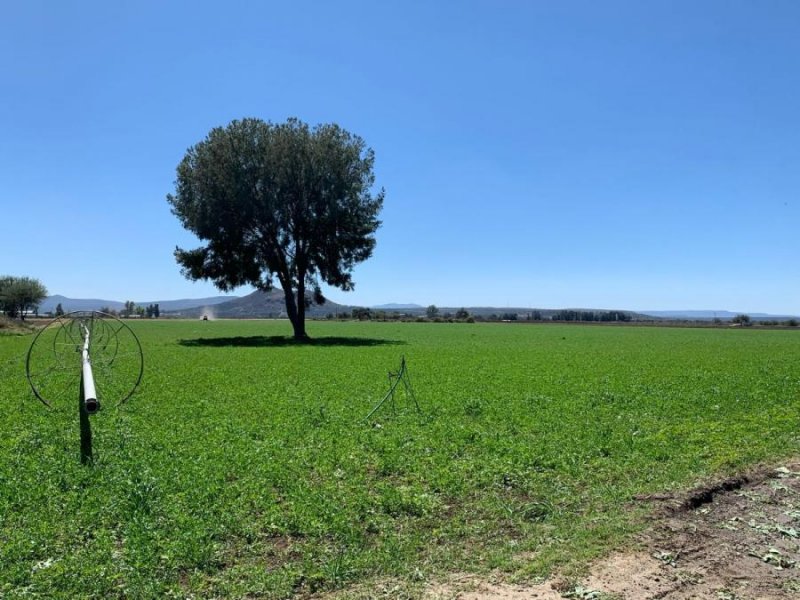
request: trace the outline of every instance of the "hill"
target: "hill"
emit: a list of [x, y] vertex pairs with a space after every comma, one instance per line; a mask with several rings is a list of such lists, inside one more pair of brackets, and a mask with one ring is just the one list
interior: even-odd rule
[[39, 308], [39, 313], [55, 312], [57, 305], [61, 304], [62, 308], [65, 312], [97, 310], [103, 307], [108, 307], [117, 310], [124, 308], [124, 302], [99, 299], [78, 299], [70, 298], [60, 295], [47, 296]]
[[[66, 297], [62, 295], [54, 295], [46, 297], [38, 309], [41, 314], [50, 312], [54, 313], [59, 303], [65, 312], [98, 310], [105, 307], [118, 311], [124, 308], [124, 301], [97, 299], [75, 299]], [[205, 306], [212, 306], [230, 300], [236, 296], [217, 296], [205, 298], [151, 301], [135, 301], [138, 306], [147, 306], [151, 304], [158, 304], [161, 311], [173, 311]]]
[[418, 304], [410, 303], [391, 303], [387, 304], [377, 305], [370, 307], [370, 308], [378, 310], [417, 310], [415, 309], [423, 310], [426, 308]]
[[[190, 318], [199, 318], [205, 315], [214, 318], [286, 318], [286, 312], [284, 294], [282, 290], [275, 289], [269, 292], [256, 291], [244, 296], [213, 305], [199, 306], [177, 310], [161, 310], [171, 316]], [[343, 313], [350, 314], [352, 307], [341, 305], [328, 300], [324, 305], [312, 304], [306, 311], [306, 317], [323, 317], [330, 313]]]
[[[158, 304], [162, 313], [187, 318], [200, 318], [203, 314], [221, 318], [271, 318], [286, 317], [283, 292], [277, 289], [267, 293], [257, 291], [242, 297], [236, 296], [219, 296], [191, 299], [136, 301], [139, 306]], [[618, 311], [630, 316], [632, 321], [677, 320], [708, 321], [717, 318], [726, 321], [741, 313], [724, 310], [650, 310], [644, 311]], [[116, 300], [71, 298], [61, 295], [53, 295], [46, 298], [39, 307], [39, 314], [54, 313], [59, 302], [65, 312], [96, 310], [107, 307], [117, 311], [124, 309], [124, 302]], [[516, 314], [518, 319], [526, 319], [529, 314], [539, 313], [544, 320], [549, 320], [557, 312], [564, 309], [541, 309], [522, 307], [469, 306], [465, 309], [473, 316], [487, 318], [501, 318], [505, 315]], [[412, 303], [389, 303], [370, 307], [374, 311], [383, 311], [387, 313], [398, 313], [410, 316], [425, 316], [426, 307]], [[307, 316], [317, 318], [331, 314], [350, 314], [354, 306], [342, 305], [329, 300], [323, 305], [313, 305], [308, 309]], [[773, 315], [765, 313], [748, 313], [753, 321], [798, 319], [793, 315]], [[439, 306], [439, 315], [454, 314], [462, 307], [447, 307]], [[565, 309], [601, 313], [609, 309]]]
[[[199, 318], [206, 315], [212, 318], [287, 318], [283, 291], [277, 289], [269, 292], [257, 292], [212, 306], [200, 307], [179, 310], [161, 311], [170, 316], [189, 318]], [[503, 315], [514, 314], [518, 320], [523, 320], [534, 313], [539, 313], [544, 320], [548, 320], [561, 309], [539, 309], [515, 307], [467, 307], [466, 310], [473, 316], [487, 318], [504, 318]], [[329, 314], [351, 316], [354, 305], [342, 305], [329, 300], [323, 305], [313, 305], [307, 309], [306, 315], [311, 318], [325, 317]], [[416, 317], [425, 315], [427, 308], [414, 304], [388, 304], [380, 306], [372, 306], [372, 312], [379, 311]], [[658, 318], [630, 311], [617, 311], [628, 315], [634, 321], [654, 321]], [[439, 307], [439, 316], [454, 315], [461, 307]], [[567, 309], [589, 312], [604, 313], [607, 309]]]

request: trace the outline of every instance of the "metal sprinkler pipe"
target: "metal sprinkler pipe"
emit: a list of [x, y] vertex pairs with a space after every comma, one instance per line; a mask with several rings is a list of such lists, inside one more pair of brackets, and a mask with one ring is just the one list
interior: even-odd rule
[[[80, 436], [80, 464], [89, 465], [93, 463], [91, 416], [101, 410], [98, 392], [102, 394], [103, 405], [107, 402], [121, 404], [128, 400], [136, 390], [143, 376], [143, 361], [141, 345], [133, 331], [120, 320], [111, 315], [96, 311], [76, 311], [55, 318], [37, 333], [30, 345], [25, 361], [25, 373], [34, 395], [46, 406], [52, 407], [67, 397], [71, 382], [77, 383]], [[112, 375], [111, 370], [117, 370], [118, 378]], [[98, 366], [98, 371], [94, 373], [94, 366]]]
[[82, 323], [81, 326], [84, 332], [84, 342], [82, 352], [82, 371], [83, 401], [87, 414], [94, 414], [101, 408], [97, 396], [90, 357], [90, 332], [88, 327]]

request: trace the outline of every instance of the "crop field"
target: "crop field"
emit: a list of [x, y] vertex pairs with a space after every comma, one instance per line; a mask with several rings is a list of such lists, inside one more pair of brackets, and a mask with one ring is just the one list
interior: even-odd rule
[[[649, 508], [634, 501], [636, 495], [686, 489], [704, 480], [798, 453], [800, 446], [800, 337], [795, 331], [493, 324], [310, 322], [308, 329], [315, 343], [299, 345], [288, 339], [289, 324], [281, 321], [131, 321], [144, 349], [145, 375], [139, 392], [121, 408], [106, 405], [93, 419], [95, 465], [79, 463], [77, 393], [48, 411], [27, 388], [23, 361], [31, 336], [0, 336], [0, 598], [304, 597], [313, 593], [393, 585], [412, 596], [447, 573], [496, 571], [521, 580], [580, 570], [587, 561], [626, 542], [641, 527]], [[388, 390], [387, 372], [397, 370], [404, 355], [420, 413], [402, 389], [368, 421], [364, 418]]]

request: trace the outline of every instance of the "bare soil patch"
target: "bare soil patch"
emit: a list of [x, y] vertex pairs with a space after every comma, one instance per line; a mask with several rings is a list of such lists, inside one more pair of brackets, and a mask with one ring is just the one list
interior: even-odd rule
[[654, 523], [640, 538], [637, 551], [617, 553], [593, 565], [588, 576], [578, 583], [557, 578], [538, 585], [524, 586], [454, 576], [446, 583], [429, 587], [424, 594], [425, 598], [470, 600], [487, 599], [503, 599], [507, 600], [573, 598], [588, 600], [620, 599], [629, 600], [686, 600], [690, 599], [737, 600], [773, 599], [786, 600], [800, 598], [800, 461], [794, 460], [776, 469], [759, 469], [743, 476], [718, 482], [696, 490], [680, 498], [666, 495], [636, 499], [654, 504]]

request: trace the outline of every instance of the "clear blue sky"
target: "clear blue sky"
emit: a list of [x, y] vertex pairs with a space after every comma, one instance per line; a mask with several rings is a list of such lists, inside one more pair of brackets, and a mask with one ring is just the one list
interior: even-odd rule
[[175, 245], [196, 245], [171, 213], [164, 196], [173, 190], [175, 168], [185, 152], [212, 128], [249, 115], [278, 122], [294, 115], [309, 123], [334, 122], [363, 137], [376, 153], [376, 182], [387, 190], [375, 255], [355, 270], [356, 291], [328, 293], [336, 302], [367, 305], [400, 301], [447, 306], [473, 305], [647, 309], [704, 308], [800, 314], [800, 1], [484, 1], [405, 1], [353, 2], [4, 2], [0, 22], [0, 273], [38, 277], [54, 294], [138, 301], [216, 295], [213, 285], [183, 280], [172, 254]]

